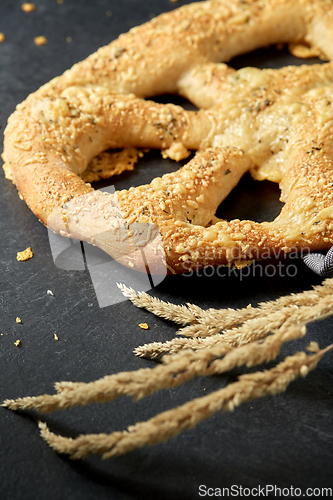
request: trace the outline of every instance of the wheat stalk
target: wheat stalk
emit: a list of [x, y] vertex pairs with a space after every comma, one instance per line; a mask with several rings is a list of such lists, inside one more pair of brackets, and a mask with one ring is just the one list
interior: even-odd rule
[[140, 308], [144, 308], [156, 315], [183, 325], [196, 321], [195, 310], [202, 311], [198, 306], [188, 307], [181, 305], [177, 305], [163, 301], [144, 292], [137, 293], [133, 289], [122, 284], [117, 284], [125, 297], [130, 299], [133, 304]]
[[218, 411], [231, 411], [242, 403], [258, 398], [283, 392], [293, 380], [300, 375], [304, 377], [310, 370], [314, 369], [321, 358], [333, 345], [308, 357], [303, 351], [289, 357], [270, 370], [240, 376], [238, 381], [227, 386], [204, 397], [195, 399], [176, 408], [161, 413], [145, 422], [140, 422], [123, 431], [117, 431], [110, 434], [96, 434], [82, 435], [74, 439], [57, 435], [51, 432], [45, 423], [41, 422], [39, 424], [41, 435], [52, 448], [58, 452], [68, 454], [73, 459], [81, 459], [93, 453], [102, 454], [103, 458], [115, 457], [146, 445], [154, 445], [170, 439], [185, 430], [192, 428]]
[[316, 303], [305, 301], [298, 299], [301, 304], [297, 303], [293, 305], [288, 304], [279, 311], [275, 311], [271, 313], [263, 314], [247, 320], [239, 327], [225, 330], [222, 334], [217, 334], [207, 337], [198, 337], [191, 339], [176, 339], [163, 343], [153, 343], [138, 347], [134, 350], [135, 354], [142, 357], [155, 358], [160, 356], [168, 352], [173, 353], [177, 352], [181, 349], [190, 349], [195, 350], [211, 348], [222, 343], [227, 343], [234, 346], [240, 346], [266, 336], [272, 331], [284, 324], [299, 324], [321, 319], [333, 314], [333, 295], [325, 293], [318, 297]]
[[[136, 400], [160, 390], [174, 387], [197, 376], [219, 374], [243, 365], [250, 367], [275, 359], [284, 343], [304, 336], [306, 332], [305, 323], [333, 315], [333, 278], [313, 290], [280, 298], [275, 301], [261, 304], [256, 308], [232, 309], [217, 311], [211, 309], [204, 311], [195, 305], [179, 306], [163, 302], [144, 293], [139, 294], [123, 285], [119, 285], [123, 293], [138, 307], [144, 307], [156, 314], [185, 326], [180, 332], [187, 332], [193, 338], [177, 338], [169, 342], [149, 344], [136, 349], [136, 354], [155, 356], [170, 352], [162, 358], [163, 365], [129, 372], [122, 372], [88, 383], [59, 382], [55, 384], [57, 394], [7, 400], [1, 405], [13, 410], [22, 409], [35, 409], [42, 413], [69, 408], [93, 402], [107, 402], [124, 395], [132, 396]], [[189, 429], [219, 410], [230, 411], [243, 402], [284, 391], [292, 380], [299, 375], [304, 376], [315, 367], [321, 358], [333, 345], [321, 350], [313, 341], [308, 349], [317, 353], [311, 356], [300, 352], [286, 359], [270, 370], [243, 375], [234, 383], [207, 396], [193, 400], [179, 407], [160, 414], [145, 422], [138, 423], [124, 431], [115, 432], [111, 434], [86, 435], [73, 439], [55, 435], [47, 427], [45, 423], [40, 423], [41, 433], [45, 440], [57, 451], [68, 454], [73, 458], [83, 458], [92, 453], [100, 453], [106, 458], [122, 454], [139, 447], [164, 441], [184, 430]], [[227, 326], [223, 334], [214, 333]]]
[[170, 389], [198, 376], [206, 376], [222, 373], [243, 365], [250, 366], [258, 365], [276, 358], [284, 342], [303, 337], [307, 331], [304, 325], [290, 328], [282, 328], [262, 342], [255, 342], [238, 348], [234, 348], [226, 344], [202, 351], [196, 352], [185, 352], [180, 355], [166, 358], [164, 365], [159, 365], [152, 369], [148, 368], [129, 372], [122, 372], [102, 378], [96, 381], [88, 383], [59, 382], [54, 385], [58, 393], [54, 395], [46, 394], [34, 397], [27, 397], [4, 401], [2, 405], [12, 410], [25, 409], [35, 409], [42, 413], [71, 408], [78, 405], [84, 405], [94, 402], [102, 403], [109, 402], [123, 395], [133, 396], [134, 400], [138, 400], [162, 389]]
[[[330, 279], [326, 279], [322, 285], [318, 285], [307, 291], [280, 297], [276, 300], [259, 303], [257, 308], [249, 307], [238, 309], [226, 308], [228, 309], [216, 309], [212, 308], [204, 310], [193, 304], [187, 303], [187, 305], [177, 305], [155, 298], [144, 292], [137, 293], [133, 289], [120, 284], [118, 286], [124, 295], [128, 298], [138, 307], [145, 308], [156, 315], [185, 326], [189, 324], [193, 327], [193, 332], [197, 334], [198, 330], [193, 323], [197, 324], [200, 330], [200, 324], [204, 332], [204, 326], [210, 330], [212, 335], [224, 329], [230, 329], [253, 318], [266, 316], [266, 313], [272, 314], [281, 311], [281, 309], [287, 307], [296, 308], [302, 306], [309, 306], [314, 305], [323, 297], [333, 295], [333, 278]], [[190, 335], [191, 328], [179, 330], [177, 333]]]

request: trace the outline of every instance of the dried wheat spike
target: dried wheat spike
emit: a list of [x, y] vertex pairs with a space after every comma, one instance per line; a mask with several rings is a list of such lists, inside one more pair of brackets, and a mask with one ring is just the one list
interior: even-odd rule
[[96, 434], [82, 435], [74, 439], [62, 437], [51, 432], [45, 423], [39, 422], [41, 435], [52, 448], [58, 452], [68, 454], [73, 459], [82, 459], [93, 453], [102, 454], [102, 458], [109, 458], [124, 454], [145, 445], [154, 445], [170, 439], [185, 430], [192, 428], [218, 411], [232, 411], [236, 407], [245, 402], [268, 395], [274, 395], [285, 391], [289, 384], [299, 376], [306, 376], [310, 370], [314, 369], [324, 353], [333, 347], [332, 345], [308, 357], [303, 351], [289, 357], [270, 370], [240, 376], [238, 381], [208, 395], [188, 402], [178, 407], [161, 413], [145, 422], [140, 422], [123, 431], [117, 431], [110, 434]]

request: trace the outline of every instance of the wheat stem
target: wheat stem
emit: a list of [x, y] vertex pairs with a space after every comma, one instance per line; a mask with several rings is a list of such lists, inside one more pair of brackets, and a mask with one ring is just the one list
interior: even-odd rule
[[196, 377], [222, 373], [243, 365], [251, 366], [275, 359], [281, 347], [284, 342], [304, 336], [306, 331], [304, 326], [282, 328], [264, 341], [254, 343], [237, 348], [225, 344], [201, 351], [195, 352], [186, 352], [176, 356], [166, 358], [164, 365], [159, 365], [152, 369], [148, 368], [129, 372], [122, 372], [102, 378], [96, 381], [88, 383], [59, 382], [55, 384], [57, 394], [53, 395], [46, 394], [41, 396], [20, 398], [13, 400], [6, 400], [2, 405], [12, 410], [23, 409], [35, 409], [42, 413], [71, 408], [78, 405], [85, 405], [92, 402], [105, 403], [124, 395], [131, 396], [138, 400], [162, 389], [170, 389]]
[[255, 317], [246, 321], [239, 327], [226, 330], [221, 334], [217, 334], [206, 337], [198, 337], [186, 339], [176, 339], [163, 343], [153, 343], [140, 346], [135, 349], [135, 354], [142, 357], [155, 358], [167, 353], [175, 353], [180, 350], [187, 349], [198, 350], [210, 348], [218, 345], [221, 343], [226, 343], [236, 347], [265, 337], [272, 331], [284, 324], [288, 325], [306, 323], [316, 320], [323, 319], [333, 314], [333, 295], [325, 295], [317, 300], [316, 304], [304, 305], [298, 306], [297, 303], [292, 306], [288, 305], [278, 311], [263, 316]]
[[270, 370], [240, 376], [238, 381], [208, 395], [188, 402], [178, 407], [161, 413], [145, 422], [140, 422], [123, 431], [117, 431], [111, 434], [98, 434], [82, 435], [74, 439], [56, 435], [49, 430], [45, 423], [39, 424], [42, 436], [51, 447], [58, 452], [68, 454], [73, 459], [81, 459], [93, 453], [103, 454], [103, 458], [115, 457], [146, 445], [154, 445], [170, 439], [185, 430], [192, 428], [218, 411], [231, 411], [242, 403], [268, 395], [273, 395], [285, 391], [289, 384], [300, 375], [304, 376], [315, 367], [324, 354], [333, 346], [330, 346], [308, 357], [303, 351], [289, 357]]

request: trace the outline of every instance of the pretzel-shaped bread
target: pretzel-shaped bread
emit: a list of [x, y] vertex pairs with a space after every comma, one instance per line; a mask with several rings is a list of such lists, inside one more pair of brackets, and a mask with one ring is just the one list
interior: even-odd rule
[[[127, 265], [140, 270], [141, 260], [136, 257], [136, 250], [142, 246], [142, 231], [131, 235], [131, 255], [126, 255], [123, 244], [125, 238], [115, 238], [115, 231], [128, 231], [132, 224], [141, 224], [150, 248], [149, 260], [154, 271], [164, 252], [169, 272], [180, 273], [203, 266], [224, 264], [241, 259], [259, 258], [265, 252], [308, 248], [312, 250], [328, 248], [333, 244], [333, 134], [333, 66], [331, 62], [312, 66], [286, 67], [278, 70], [246, 68], [236, 71], [224, 64], [239, 54], [276, 43], [289, 43], [295, 53], [314, 53], [330, 61], [333, 57], [333, 3], [327, 0], [212, 0], [188, 5], [162, 15], [139, 27], [134, 28], [40, 88], [19, 105], [10, 118], [5, 133], [4, 156], [6, 176], [14, 181], [20, 194], [38, 218], [54, 231], [93, 243]], [[153, 180], [150, 184], [110, 194], [95, 191], [82, 177], [91, 159], [106, 149], [133, 147], [162, 149], [162, 154], [178, 161], [188, 157], [190, 150], [199, 150], [194, 158], [178, 171]], [[247, 170], [257, 180], [267, 179], [280, 184], [284, 206], [274, 222], [259, 223], [243, 220], [217, 220], [215, 210]], [[160, 104], [145, 99], [163, 93], [178, 93], [193, 102], [200, 110], [189, 111], [172, 104]], [[152, 226], [157, 227], [163, 242], [163, 250], [149, 232]]]

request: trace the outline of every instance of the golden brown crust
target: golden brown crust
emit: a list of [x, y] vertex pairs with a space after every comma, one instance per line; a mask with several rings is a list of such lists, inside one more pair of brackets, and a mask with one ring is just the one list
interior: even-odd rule
[[[179, 273], [210, 264], [223, 264], [241, 259], [258, 258], [268, 251], [278, 252], [301, 248], [328, 248], [333, 242], [332, 176], [333, 160], [333, 63], [314, 66], [287, 67], [280, 70], [247, 68], [235, 71], [219, 61], [226, 62], [236, 55], [261, 46], [282, 42], [298, 48], [303, 46], [329, 60], [333, 59], [333, 4], [327, 0], [276, 0], [264, 1], [213, 0], [185, 6], [133, 29], [39, 89], [20, 104], [9, 119], [5, 134], [4, 156], [6, 177], [13, 179], [21, 195], [41, 221], [56, 231], [92, 242], [131, 267], [140, 268], [140, 248], [145, 244], [149, 262], [158, 269], [163, 251], [169, 271]], [[186, 157], [191, 149], [200, 151], [193, 160], [177, 172], [155, 180], [151, 184], [109, 195], [96, 192], [84, 180], [87, 167], [92, 158], [108, 148], [133, 148], [160, 148], [164, 156], [179, 160]], [[216, 208], [248, 169], [257, 180], [266, 179], [279, 183], [285, 205], [275, 222], [258, 224], [252, 221], [220, 221], [215, 218]], [[164, 105], [143, 99], [163, 92], [178, 92], [202, 108], [197, 112], [190, 112], [171, 104]], [[162, 238], [164, 250], [160, 246], [152, 228], [157, 228]]]

